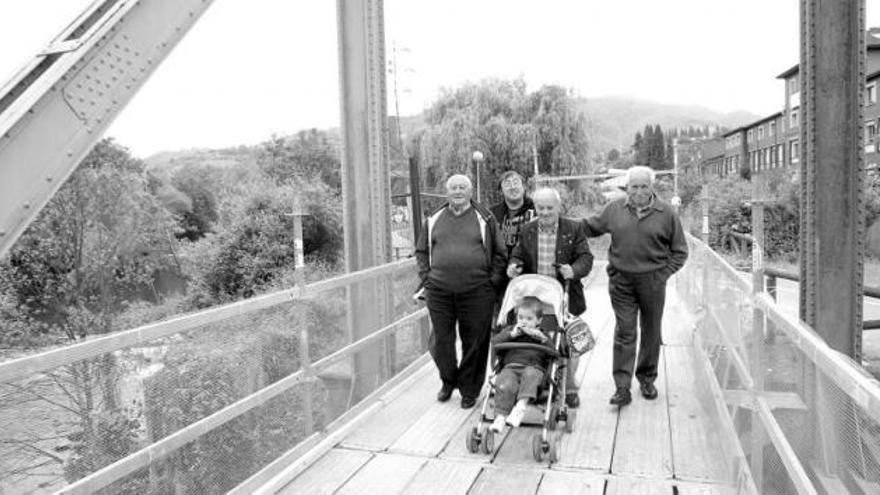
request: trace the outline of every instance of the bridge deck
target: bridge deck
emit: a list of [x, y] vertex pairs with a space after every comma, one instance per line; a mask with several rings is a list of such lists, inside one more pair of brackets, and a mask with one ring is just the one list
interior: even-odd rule
[[632, 404], [620, 410], [607, 402], [614, 389], [610, 378], [613, 319], [605, 284], [599, 279], [588, 288], [589, 322], [599, 338], [597, 348], [581, 360], [581, 401], [574, 433], [560, 435], [560, 460], [556, 464], [538, 463], [532, 458], [530, 441], [536, 427], [521, 427], [496, 440], [496, 451], [493, 455], [471, 454], [465, 448], [466, 433], [477, 421], [480, 409], [462, 410], [456, 399], [441, 404], [432, 399], [441, 384], [431, 363], [424, 367], [403, 393], [368, 418], [279, 491], [284, 494], [321, 493], [505, 494], [518, 493], [652, 494], [729, 493], [731, 460], [725, 456], [719, 422], [707, 388], [699, 379], [697, 355], [691, 344], [693, 323], [670, 286], [664, 328], [664, 343], [658, 386], [660, 397], [649, 402], [636, 393]]

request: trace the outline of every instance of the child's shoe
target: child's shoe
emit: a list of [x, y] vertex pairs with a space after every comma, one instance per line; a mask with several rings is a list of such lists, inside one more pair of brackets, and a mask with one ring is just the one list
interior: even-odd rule
[[506, 421], [510, 426], [515, 427], [519, 427], [524, 416], [525, 408], [524, 404], [518, 403], [512, 410], [508, 417]]
[[504, 428], [506, 420], [505, 415], [497, 414], [490, 428], [492, 430], [498, 433], [502, 432]]

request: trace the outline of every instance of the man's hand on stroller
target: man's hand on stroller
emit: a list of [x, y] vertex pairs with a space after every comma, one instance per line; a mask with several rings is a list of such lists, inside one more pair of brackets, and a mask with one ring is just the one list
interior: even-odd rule
[[508, 266], [507, 270], [507, 274], [508, 278], [512, 279], [522, 273], [522, 268], [519, 264], [512, 263]]
[[574, 279], [574, 272], [572, 267], [568, 264], [558, 264], [557, 269], [562, 278], [566, 280]]

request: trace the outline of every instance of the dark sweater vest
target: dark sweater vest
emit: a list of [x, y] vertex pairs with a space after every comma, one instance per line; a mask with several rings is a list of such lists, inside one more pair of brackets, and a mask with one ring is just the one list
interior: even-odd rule
[[448, 208], [441, 214], [432, 228], [431, 270], [428, 277], [430, 284], [441, 290], [454, 293], [463, 293], [490, 282], [490, 272], [487, 264], [480, 227], [474, 207], [457, 217]]

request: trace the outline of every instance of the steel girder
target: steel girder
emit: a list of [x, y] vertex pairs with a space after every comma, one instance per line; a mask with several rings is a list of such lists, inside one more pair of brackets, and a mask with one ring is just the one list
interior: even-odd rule
[[211, 4], [214, 0], [98, 0], [91, 5], [42, 52], [37, 56], [0, 90], [0, 258], [7, 253], [16, 240], [100, 138], [111, 123], [162, 61]]

